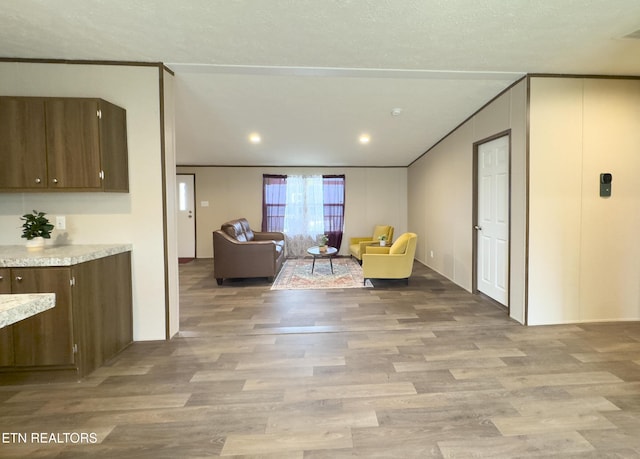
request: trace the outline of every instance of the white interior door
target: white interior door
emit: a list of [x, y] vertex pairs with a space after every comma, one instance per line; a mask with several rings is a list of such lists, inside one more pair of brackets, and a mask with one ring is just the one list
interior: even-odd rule
[[478, 189], [478, 219], [476, 224], [477, 248], [477, 289], [502, 304], [507, 306], [508, 296], [509, 210], [509, 135], [481, 144], [478, 148], [478, 175], [477, 179]]
[[176, 184], [177, 188], [178, 212], [177, 220], [178, 232], [178, 258], [195, 258], [195, 217], [194, 213], [195, 207], [194, 184], [196, 176], [188, 174], [177, 174], [177, 179]]

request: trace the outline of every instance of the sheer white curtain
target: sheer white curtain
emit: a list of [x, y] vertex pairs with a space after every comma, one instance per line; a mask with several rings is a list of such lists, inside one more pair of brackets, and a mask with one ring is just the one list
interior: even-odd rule
[[306, 255], [306, 249], [317, 244], [318, 236], [324, 233], [323, 186], [323, 179], [321, 175], [311, 176], [287, 176], [286, 188], [287, 192], [284, 222], [284, 231], [287, 243], [288, 256], [298, 257]]

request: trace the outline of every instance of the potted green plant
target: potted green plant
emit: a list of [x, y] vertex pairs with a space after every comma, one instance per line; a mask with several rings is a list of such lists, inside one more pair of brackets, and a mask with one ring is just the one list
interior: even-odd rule
[[378, 238], [381, 247], [382, 246], [386, 246], [386, 235], [380, 235]]
[[21, 237], [27, 239], [26, 245], [28, 249], [38, 249], [44, 247], [44, 239], [50, 239], [54, 227], [46, 217], [44, 212], [33, 210], [32, 213], [23, 215], [21, 218], [24, 222], [22, 226], [23, 232]]
[[328, 235], [324, 234], [323, 234], [318, 237], [319, 245], [319, 250], [322, 252], [326, 251], [326, 249], [328, 242]]

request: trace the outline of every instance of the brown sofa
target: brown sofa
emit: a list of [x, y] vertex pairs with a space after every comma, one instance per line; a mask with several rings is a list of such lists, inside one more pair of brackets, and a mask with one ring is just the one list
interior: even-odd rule
[[223, 283], [223, 279], [238, 278], [267, 277], [272, 282], [282, 266], [285, 258], [284, 241], [284, 234], [279, 232], [255, 232], [251, 230], [248, 221], [244, 218], [223, 223], [220, 230], [213, 231], [214, 261], [214, 275], [219, 286]]

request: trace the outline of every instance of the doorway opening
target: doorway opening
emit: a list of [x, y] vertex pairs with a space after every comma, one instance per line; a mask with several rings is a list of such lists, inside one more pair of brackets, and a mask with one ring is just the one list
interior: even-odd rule
[[180, 264], [196, 259], [196, 227], [195, 204], [195, 174], [177, 174], [176, 187], [177, 207], [178, 260]]

